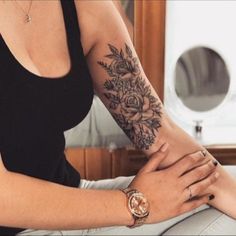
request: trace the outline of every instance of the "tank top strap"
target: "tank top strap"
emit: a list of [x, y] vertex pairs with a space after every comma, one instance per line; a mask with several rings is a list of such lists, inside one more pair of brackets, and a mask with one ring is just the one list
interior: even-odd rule
[[76, 8], [74, 0], [60, 0], [62, 6], [63, 14], [65, 25], [66, 30], [68, 47], [71, 59], [71, 63], [74, 65], [78, 65], [78, 63], [84, 65], [84, 63], [86, 63], [81, 41], [81, 34], [78, 20]]

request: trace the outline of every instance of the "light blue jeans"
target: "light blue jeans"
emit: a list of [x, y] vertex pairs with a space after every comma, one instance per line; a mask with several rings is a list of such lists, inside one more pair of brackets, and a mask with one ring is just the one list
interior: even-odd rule
[[[233, 219], [215, 209], [205, 205], [195, 210], [182, 215], [160, 223], [146, 225], [136, 228], [130, 229], [124, 226], [116, 227], [108, 227], [93, 229], [82, 230], [58, 231], [36, 230], [28, 229], [18, 234], [19, 236], [38, 235], [107, 235], [236, 235], [236, 220]], [[102, 189], [113, 189], [124, 188], [128, 186], [131, 181], [132, 181], [133, 177], [120, 177], [113, 179], [108, 179], [96, 181], [81, 180], [79, 187], [89, 189], [87, 188]], [[236, 177], [236, 166], [229, 167], [225, 168], [230, 172]]]

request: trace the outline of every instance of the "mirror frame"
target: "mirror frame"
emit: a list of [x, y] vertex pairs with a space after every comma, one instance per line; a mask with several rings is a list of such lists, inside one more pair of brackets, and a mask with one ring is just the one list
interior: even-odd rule
[[[212, 110], [218, 107], [225, 99], [228, 94], [230, 85], [230, 79], [229, 70], [224, 58], [216, 51], [208, 47], [200, 47], [192, 47], [183, 52], [176, 61], [174, 78], [175, 92], [179, 99], [180, 99], [184, 106], [188, 107], [190, 110], [198, 112], [207, 112]], [[201, 59], [197, 57], [193, 59], [193, 55], [198, 55], [200, 49], [203, 56], [204, 53], [204, 58], [206, 58], [206, 55], [210, 53], [212, 58], [208, 57], [208, 63], [212, 59], [215, 63], [216, 60], [221, 61], [220, 66], [221, 69], [225, 68], [223, 77], [218, 77], [218, 80], [213, 82], [214, 86], [210, 92], [214, 92], [213, 94], [209, 94], [209, 85], [213, 81], [209, 81], [210, 77], [203, 74], [201, 75], [205, 78], [204, 82], [207, 82], [199, 88], [195, 83], [200, 78], [194, 77], [198, 75], [194, 74], [192, 78], [185, 78], [185, 80], [181, 85], [178, 80], [182, 78], [183, 74], [178, 73], [177, 69], [181, 67], [181, 59], [184, 63], [191, 62], [193, 70], [198, 70], [203, 68], [196, 67], [199, 65], [194, 65], [192, 60], [196, 59], [196, 58]], [[207, 88], [204, 93], [205, 94], [200, 94], [194, 95], [194, 99], [198, 105], [193, 105], [189, 102], [186, 102], [186, 97], [190, 96], [189, 84], [186, 82], [192, 80], [192, 86], [198, 90], [203, 88], [202, 87]], [[211, 97], [210, 102], [210, 105], [205, 103], [205, 100], [202, 99], [202, 96], [206, 96]], [[224, 87], [226, 90], [216, 93], [215, 89], [215, 85], [222, 88]], [[216, 95], [222, 95], [222, 97], [217, 100], [217, 104], [212, 97]], [[186, 89], [187, 96], [182, 94], [183, 90], [181, 90], [183, 85]], [[186, 68], [185, 75], [189, 72], [188, 64], [185, 64]], [[214, 71], [216, 65], [211, 69]], [[225, 88], [223, 84], [227, 86]], [[197, 106], [198, 109], [194, 107]], [[203, 104], [203, 109], [202, 107]]]
[[[172, 116], [179, 120], [180, 120], [186, 124], [193, 125], [195, 125], [194, 121], [198, 120], [202, 120], [204, 123], [210, 121], [208, 122], [212, 122], [212, 118], [216, 116], [221, 112], [221, 110], [227, 103], [230, 98], [231, 94], [231, 80], [230, 78], [228, 92], [225, 97], [220, 104], [213, 108], [207, 111], [195, 111], [191, 109], [184, 105], [184, 104], [178, 96], [175, 89], [175, 70], [177, 62], [179, 57], [172, 63], [171, 67], [171, 71], [170, 78], [166, 82], [168, 86], [168, 91], [169, 89], [168, 96], [170, 97], [168, 100], [170, 104], [166, 107], [169, 107], [167, 111], [171, 112]], [[224, 58], [220, 52], [213, 48], [208, 45], [196, 45], [190, 48], [191, 49], [194, 48], [199, 47], [205, 47], [217, 52], [221, 57], [224, 61], [227, 68], [228, 68], [229, 77], [229, 79], [231, 74], [228, 65], [226, 58]], [[190, 50], [188, 49], [183, 52], [183, 53], [188, 50]], [[183, 115], [184, 113], [184, 117], [183, 119]], [[180, 57], [182, 54], [181, 52]]]

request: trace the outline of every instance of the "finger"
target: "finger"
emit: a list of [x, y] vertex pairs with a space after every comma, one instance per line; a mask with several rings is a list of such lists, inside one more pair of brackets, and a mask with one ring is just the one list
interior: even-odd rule
[[165, 143], [165, 144], [161, 146], [160, 150], [152, 154], [149, 160], [145, 166], [139, 171], [139, 175], [141, 173], [146, 173], [151, 172], [156, 170], [161, 162], [167, 157], [169, 144], [167, 143]]
[[173, 172], [177, 173], [178, 176], [180, 176], [182, 175], [193, 168], [198, 166], [204, 162], [204, 161], [209, 160], [203, 153], [202, 151], [198, 151], [198, 152], [193, 153], [185, 156], [173, 165], [171, 168], [173, 168]]
[[207, 195], [202, 196], [198, 198], [184, 203], [181, 209], [181, 213], [185, 213], [193, 210], [205, 204], [207, 204], [215, 198], [215, 196], [211, 194], [207, 194]]
[[210, 160], [205, 164], [194, 169], [182, 176], [181, 175], [181, 180], [183, 184], [184, 189], [185, 188], [205, 178], [209, 175], [215, 170], [218, 163], [218, 162]]
[[219, 173], [218, 172], [214, 172], [206, 178], [201, 181], [190, 186], [184, 190], [183, 196], [183, 200], [186, 201], [190, 199], [190, 194], [191, 195], [192, 195], [191, 197], [194, 197], [202, 195], [203, 192], [211, 185], [216, 182], [219, 177]]

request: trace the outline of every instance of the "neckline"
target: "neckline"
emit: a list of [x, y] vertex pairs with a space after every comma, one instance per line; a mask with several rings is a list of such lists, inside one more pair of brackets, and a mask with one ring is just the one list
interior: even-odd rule
[[68, 79], [72, 73], [73, 69], [73, 58], [71, 54], [69, 42], [69, 36], [67, 30], [67, 26], [65, 20], [64, 12], [61, 0], [59, 1], [61, 4], [61, 9], [63, 16], [64, 28], [66, 37], [66, 41], [68, 52], [70, 63], [70, 67], [68, 71], [64, 75], [60, 76], [50, 77], [38, 75], [33, 72], [29, 70], [21, 64], [8, 46], [1, 33], [0, 34], [0, 40], [4, 45], [10, 57], [15, 63], [15, 64], [18, 68], [19, 69], [30, 76], [30, 78], [27, 76], [23, 78], [26, 80], [31, 80], [35, 79], [39, 81], [39, 80], [46, 81], [63, 81]]

